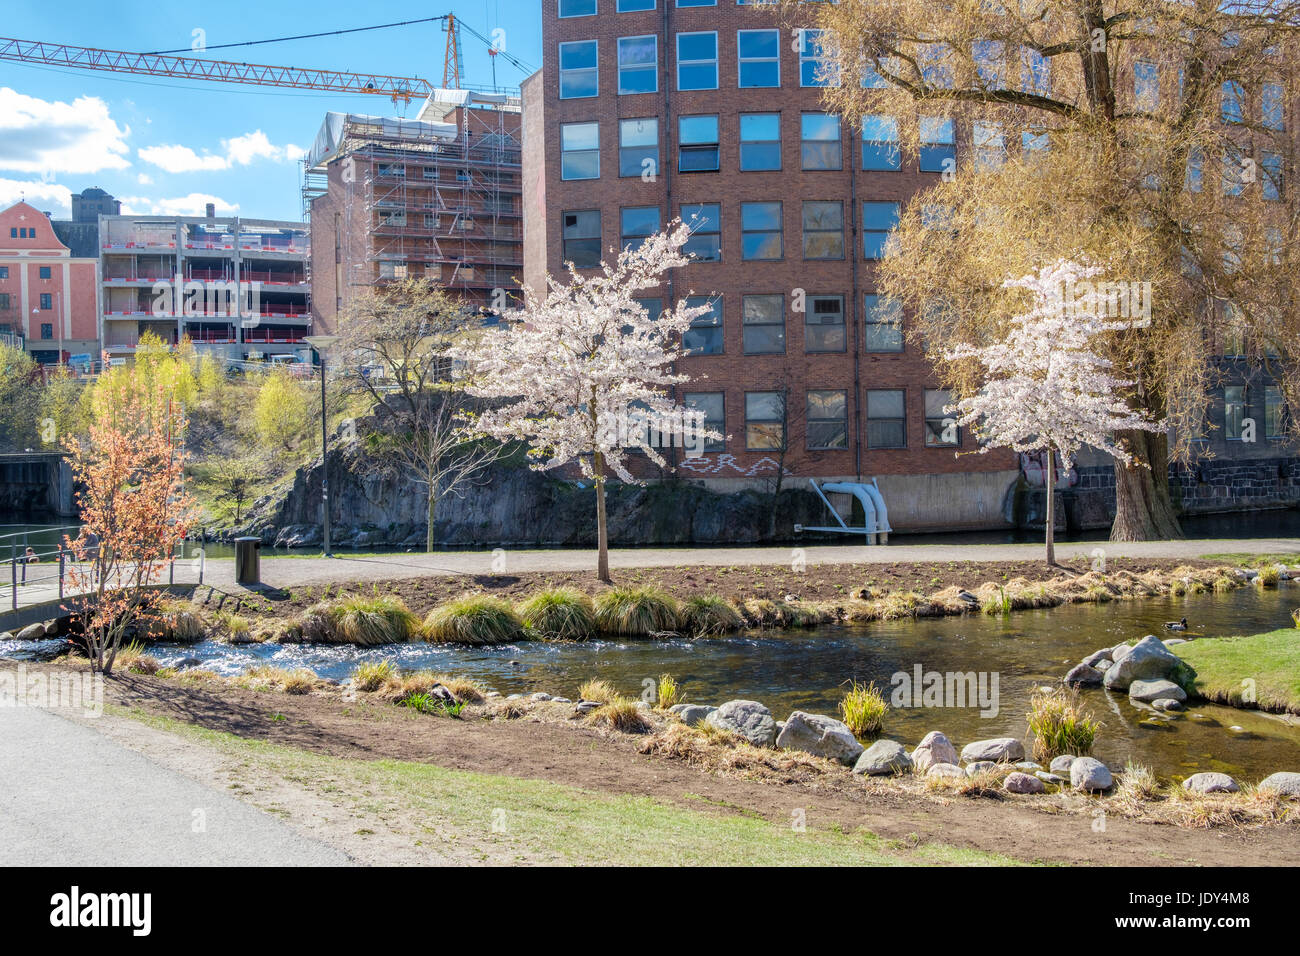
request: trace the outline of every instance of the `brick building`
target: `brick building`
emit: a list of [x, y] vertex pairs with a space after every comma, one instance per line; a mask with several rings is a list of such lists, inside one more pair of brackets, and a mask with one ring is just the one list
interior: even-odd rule
[[774, 15], [725, 0], [711, 4], [647, 0], [543, 0], [542, 13], [544, 67], [524, 83], [525, 282], [535, 289], [566, 260], [591, 266], [608, 250], [657, 229], [676, 216], [696, 224], [690, 248], [700, 259], [675, 275], [648, 309], [690, 295], [708, 296], [714, 307], [689, 335], [681, 370], [693, 378], [679, 397], [701, 408], [727, 439], [698, 460], [675, 457], [676, 472], [724, 491], [764, 482], [783, 467], [792, 486], [810, 479], [878, 480], [896, 529], [1004, 526], [1004, 504], [1018, 473], [1015, 457], [1005, 453], [956, 457], [975, 443], [943, 420], [947, 394], [936, 390], [930, 367], [875, 296], [874, 269], [900, 204], [937, 177], [958, 148], [951, 127], [936, 129], [918, 159], [900, 155], [888, 117], [869, 127], [869, 140], [824, 111], [811, 38], [782, 31]]

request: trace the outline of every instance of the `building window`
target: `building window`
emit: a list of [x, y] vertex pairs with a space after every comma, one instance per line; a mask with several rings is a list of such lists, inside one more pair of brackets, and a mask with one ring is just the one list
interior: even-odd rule
[[782, 450], [785, 446], [785, 398], [783, 393], [775, 391], [745, 392], [745, 418], [746, 448], [752, 450]]
[[926, 434], [925, 441], [927, 447], [947, 447], [960, 445], [960, 436], [955, 416], [943, 410], [952, 403], [950, 391], [940, 389], [926, 389], [924, 393]]
[[954, 85], [954, 72], [948, 46], [942, 43], [926, 43], [919, 46], [917, 53], [917, 62], [924, 85], [934, 89], [951, 89]]
[[690, 227], [692, 233], [681, 251], [693, 256], [696, 261], [719, 261], [721, 257], [720, 234], [720, 204], [682, 204], [681, 209], [681, 220]]
[[620, 120], [619, 128], [620, 141], [619, 168], [619, 176], [624, 177], [657, 177], [659, 162], [658, 129], [658, 120], [654, 118]]
[[656, 5], [656, 0], [617, 0], [616, 10], [620, 13], [625, 12], [637, 12], [654, 10]]
[[656, 92], [658, 76], [657, 49], [657, 36], [653, 35], [619, 38], [617, 46], [618, 52], [618, 94], [626, 94]]
[[780, 52], [780, 31], [772, 29], [758, 30], [739, 30], [737, 36], [738, 82], [739, 88], [774, 88], [780, 86], [779, 56]]
[[844, 255], [843, 203], [831, 201], [804, 201], [802, 209], [803, 244], [803, 255], [805, 259], [842, 259]]
[[649, 297], [645, 298], [639, 297], [633, 300], [646, 311], [647, 319], [652, 322], [656, 321], [661, 313], [663, 307], [661, 298], [657, 297]]
[[982, 86], [986, 89], [1002, 89], [1004, 85], [1003, 73], [1004, 69], [1004, 48], [1002, 42], [989, 40], [978, 40], [972, 46], [972, 57], [976, 66], [976, 74]]
[[904, 390], [890, 390], [868, 390], [866, 415], [867, 419], [867, 447], [873, 449], [906, 448], [905, 412], [905, 395]]
[[683, 335], [683, 349], [687, 354], [702, 355], [721, 354], [723, 350], [723, 319], [721, 298], [711, 298], [707, 296], [690, 296], [685, 299], [687, 307], [709, 306], [710, 310], [693, 319], [690, 327]]
[[1189, 192], [1201, 192], [1203, 179], [1204, 154], [1201, 147], [1194, 146], [1189, 148], [1188, 153], [1185, 187]]
[[422, 177], [426, 180], [439, 180], [439, 171], [437, 167], [424, 167], [422, 170]]
[[882, 259], [885, 255], [889, 233], [897, 226], [899, 218], [899, 204], [895, 202], [868, 201], [863, 203], [863, 239], [864, 257], [868, 259]]
[[596, 40], [559, 43], [559, 90], [561, 99], [592, 97], [597, 96], [599, 90], [597, 65], [598, 61], [597, 41]]
[[876, 294], [865, 294], [864, 299], [864, 348], [865, 352], [888, 353], [901, 353], [904, 349], [904, 333], [902, 325], [902, 306], [898, 299], [889, 299]]
[[1267, 128], [1272, 130], [1281, 131], [1284, 127], [1283, 96], [1283, 88], [1281, 84], [1272, 82], [1261, 85], [1261, 112], [1262, 124]]
[[807, 297], [805, 319], [805, 349], [806, 353], [845, 352], [847, 342], [844, 309], [844, 301], [842, 296], [815, 295]]
[[815, 29], [802, 29], [800, 33], [799, 57], [800, 71], [800, 86], [805, 87], [826, 87], [839, 85], [832, 57], [824, 55], [822, 48], [823, 31]]
[[40, 338], [46, 340], [52, 339], [54, 335], [52, 323], [40, 323]]
[[1221, 122], [1231, 124], [1241, 124], [1244, 119], [1244, 90], [1241, 83], [1229, 80], [1222, 83], [1221, 88]]
[[1262, 193], [1265, 200], [1277, 201], [1282, 198], [1283, 175], [1283, 156], [1279, 153], [1266, 151], [1261, 153], [1260, 165], [1263, 172], [1262, 187]]
[[1265, 416], [1265, 429], [1266, 437], [1272, 439], [1279, 439], [1285, 436], [1285, 405], [1281, 387], [1274, 385], [1267, 385], [1264, 389]]
[[9, 266], [0, 266], [0, 279], [9, 279]]
[[601, 219], [599, 210], [585, 210], [562, 213], [562, 254], [564, 261], [572, 263], [576, 268], [591, 268], [599, 265], [601, 256]]
[[745, 295], [742, 300], [742, 321], [743, 351], [747, 354], [779, 354], [785, 352], [785, 329], [784, 296], [780, 294], [770, 295]]
[[780, 113], [748, 113], [740, 115], [740, 171], [781, 170]]
[[[688, 392], [683, 394], [683, 402], [684, 406], [702, 413], [704, 430], [726, 436], [724, 392]], [[725, 449], [725, 438], [708, 438], [704, 446], [704, 452], [721, 451]]]
[[955, 141], [954, 124], [951, 119], [942, 119], [931, 117], [922, 117], [920, 123], [920, 146], [919, 169], [924, 172], [946, 172], [955, 170]]
[[1245, 386], [1225, 386], [1224, 391], [1224, 405], [1225, 439], [1232, 441], [1241, 441], [1244, 421], [1247, 416], [1247, 390]]
[[842, 153], [840, 141], [840, 117], [823, 113], [803, 113], [801, 117], [801, 140], [802, 168], [806, 170], [838, 170], [842, 168]]
[[388, 259], [379, 261], [379, 278], [384, 279], [405, 279], [407, 276], [407, 265], [406, 261]]
[[782, 205], [779, 201], [743, 203], [741, 207], [742, 247], [742, 258], [746, 260], [780, 260], [783, 256], [782, 227]]
[[646, 238], [658, 232], [660, 227], [660, 209], [656, 206], [646, 206], [642, 207], [626, 207], [621, 210], [620, 218], [621, 224], [621, 241], [623, 250], [638, 248]]
[[49, 310], [53, 308], [52, 294], [48, 293], [41, 293], [39, 296], [39, 308], [42, 310]]
[[0, 293], [0, 311], [7, 311], [11, 309], [10, 300], [10, 293]]
[[869, 114], [863, 117], [862, 140], [862, 169], [867, 170], [899, 170], [901, 158], [897, 122], [893, 116], [874, 114]]
[[41, 266], [39, 269], [39, 278], [42, 280], [50, 280], [52, 276], [51, 266]]
[[558, 18], [565, 18], [589, 16], [595, 15], [597, 11], [597, 0], [558, 0]]
[[1159, 74], [1157, 64], [1147, 61], [1138, 61], [1134, 66], [1134, 98], [1139, 109], [1148, 112], [1154, 112], [1159, 106]]
[[1222, 356], [1232, 358], [1244, 358], [1246, 354], [1245, 341], [1245, 322], [1235, 304], [1229, 301], [1224, 301], [1222, 309], [1223, 322], [1222, 347]]
[[684, 172], [709, 171], [718, 171], [719, 165], [718, 115], [679, 116], [679, 171]]
[[599, 124], [595, 122], [583, 123], [561, 124], [561, 179], [568, 180], [598, 179], [600, 175]]
[[975, 167], [977, 171], [989, 171], [998, 169], [1004, 164], [1006, 156], [1005, 137], [1001, 124], [985, 122], [974, 122], [972, 130], [972, 143], [974, 150]]
[[677, 74], [679, 91], [718, 89], [718, 53], [716, 32], [677, 33]]
[[1021, 50], [1021, 86], [1023, 91], [1034, 95], [1043, 96], [1050, 96], [1050, 61], [1042, 54], [1036, 50], [1026, 47]]
[[844, 449], [848, 448], [847, 433], [847, 392], [843, 390], [809, 390], [806, 397], [806, 441], [808, 449]]
[[717, 6], [717, 0], [677, 0], [677, 5], [679, 8], [686, 7], [702, 7]]

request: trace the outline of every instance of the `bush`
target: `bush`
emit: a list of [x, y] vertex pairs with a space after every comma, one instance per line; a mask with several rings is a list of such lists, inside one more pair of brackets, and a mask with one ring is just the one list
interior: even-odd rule
[[146, 675], [156, 675], [159, 669], [158, 661], [150, 655], [145, 653], [141, 642], [135, 641], [119, 647], [114, 664], [128, 672]]
[[441, 714], [451, 717], [459, 717], [464, 707], [464, 702], [449, 703], [424, 692], [411, 692], [399, 699], [398, 704], [427, 714]]
[[501, 599], [483, 595], [471, 595], [454, 600], [432, 610], [424, 621], [424, 637], [432, 642], [481, 645], [507, 643], [522, 639], [525, 635], [522, 622], [509, 603]]
[[1031, 699], [1030, 710], [1026, 715], [1030, 732], [1034, 734], [1033, 757], [1038, 761], [1045, 762], [1062, 755], [1082, 756], [1090, 753], [1100, 725], [1091, 713], [1084, 711], [1076, 692], [1057, 689], [1035, 692]]
[[883, 718], [889, 708], [888, 704], [880, 690], [875, 687], [874, 682], [867, 685], [861, 685], [853, 681], [850, 689], [839, 703], [839, 711], [844, 722], [855, 736], [861, 738], [871, 738], [879, 735], [883, 727]]
[[660, 710], [667, 710], [676, 705], [684, 702], [685, 698], [677, 681], [671, 675], [665, 674], [660, 676], [658, 681], [656, 707]]
[[646, 733], [652, 728], [635, 700], [623, 697], [617, 697], [590, 713], [587, 720], [589, 724], [607, 726], [622, 733], [637, 734]]
[[1296, 628], [1300, 629], [1300, 608], [1295, 608], [1291, 613], [1292, 618]]
[[608, 634], [644, 636], [657, 632], [677, 630], [681, 621], [678, 605], [674, 598], [657, 588], [645, 586], [636, 588], [614, 588], [600, 595], [595, 602], [596, 624], [601, 632]]
[[376, 662], [362, 662], [355, 669], [353, 675], [353, 684], [356, 690], [363, 692], [373, 692], [381, 687], [391, 679], [397, 676], [396, 669], [390, 661], [385, 660]]
[[681, 625], [684, 631], [693, 637], [701, 637], [721, 634], [742, 628], [744, 621], [739, 612], [722, 598], [713, 595], [692, 597], [681, 606]]
[[1265, 588], [1274, 588], [1278, 587], [1282, 575], [1276, 565], [1267, 565], [1260, 569], [1256, 581], [1259, 586]]
[[419, 634], [421, 625], [418, 617], [396, 596], [376, 595], [371, 596], [351, 595], [329, 602], [319, 602], [304, 613], [302, 624], [304, 639], [311, 643], [349, 644], [360, 646], [370, 646], [408, 642]]
[[580, 686], [578, 693], [581, 700], [593, 701], [601, 703], [607, 703], [615, 699], [619, 696], [614, 687], [604, 680], [593, 679], [585, 682]]
[[542, 591], [520, 605], [519, 614], [524, 625], [547, 640], [566, 640], [583, 641], [594, 635], [596, 628], [596, 616], [593, 602], [589, 596], [570, 588], [555, 588]]

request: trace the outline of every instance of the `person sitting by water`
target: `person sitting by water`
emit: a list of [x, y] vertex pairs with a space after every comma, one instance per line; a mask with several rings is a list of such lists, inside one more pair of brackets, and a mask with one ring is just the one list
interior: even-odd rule
[[39, 563], [40, 559], [32, 547], [28, 546], [26, 549], [23, 560], [27, 563], [32, 564]]

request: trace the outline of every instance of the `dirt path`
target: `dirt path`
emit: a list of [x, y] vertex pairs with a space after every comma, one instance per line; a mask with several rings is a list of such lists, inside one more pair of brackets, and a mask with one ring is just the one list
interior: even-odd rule
[[[605, 735], [591, 728], [531, 721], [464, 721], [417, 716], [390, 705], [325, 696], [294, 696], [247, 691], [232, 687], [183, 686], [149, 677], [124, 675], [109, 682], [108, 702], [244, 737], [331, 755], [362, 760], [388, 758], [431, 763], [446, 768], [545, 780], [598, 791], [641, 795], [695, 809], [708, 806], [759, 816], [786, 825], [795, 811], [803, 811], [810, 827], [862, 829], [908, 844], [932, 842], [1003, 854], [1025, 860], [1114, 865], [1295, 865], [1300, 862], [1300, 824], [1246, 829], [1189, 830], [1108, 815], [1099, 833], [1095, 816], [1059, 809], [1048, 797], [1033, 801], [908, 795], [844, 775], [761, 781], [711, 774], [675, 760], [637, 753], [635, 736]], [[261, 802], [291, 808], [291, 820], [364, 860], [368, 857], [349, 842], [349, 831], [358, 821], [319, 792], [303, 794], [299, 784], [256, 778], [245, 782]], [[238, 768], [204, 763], [129, 727], [124, 732], [142, 746], [169, 749], [173, 760], [197, 762], [190, 770], [238, 779]], [[389, 863], [417, 852], [392, 845], [377, 857]]]

